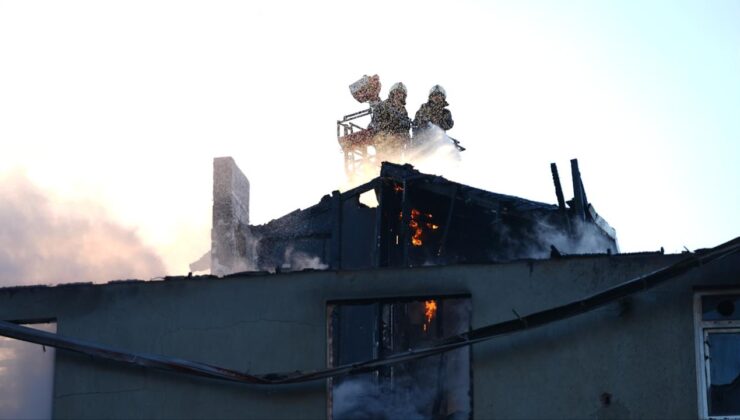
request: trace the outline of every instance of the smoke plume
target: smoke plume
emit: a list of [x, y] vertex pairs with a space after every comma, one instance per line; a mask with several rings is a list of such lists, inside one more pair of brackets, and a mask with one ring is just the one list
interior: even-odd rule
[[[333, 405], [333, 418], [339, 420], [353, 419], [357, 420], [374, 419], [399, 419], [420, 420], [424, 418], [423, 410], [432, 405], [435, 396], [434, 388], [421, 386], [402, 377], [392, 390], [388, 384], [380, 385], [369, 379], [352, 378], [344, 381], [333, 389], [332, 393]], [[411, 398], [401, 399], [397, 397], [405, 394]]]
[[[115, 279], [136, 278], [147, 279], [164, 273], [164, 265], [155, 252], [142, 244], [135, 232], [116, 223], [98, 206], [89, 202], [63, 202], [46, 193], [32, 183], [22, 174], [17, 172], [0, 179], [0, 286], [74, 282], [104, 282]], [[0, 337], [0, 419], [47, 418], [51, 416], [51, 392], [53, 373], [53, 350], [37, 345]], [[55, 324], [34, 327], [54, 332]]]
[[[573, 220], [570, 234], [560, 226], [554, 226], [540, 219], [531, 232], [523, 238], [515, 237], [509, 240], [509, 244], [528, 244], [524, 250], [511, 251], [516, 253], [506, 256], [511, 259], [529, 258], [534, 259], [546, 259], [551, 258], [552, 246], [558, 251], [568, 255], [591, 254], [618, 253], [619, 251], [615, 243], [604, 234], [595, 224], [582, 222]], [[506, 232], [501, 231], [502, 235], [506, 236]], [[512, 246], [511, 250], [517, 248]]]
[[321, 259], [317, 256], [313, 256], [301, 251], [295, 251], [292, 245], [290, 245], [285, 249], [283, 267], [291, 271], [299, 271], [307, 269], [324, 270], [328, 268], [328, 265], [321, 262]]
[[431, 127], [414, 136], [413, 141], [413, 148], [404, 155], [404, 163], [410, 163], [423, 172], [428, 173], [445, 174], [458, 166], [461, 161], [461, 155], [452, 139], [447, 135], [445, 131], [435, 125], [431, 125]]
[[355, 168], [343, 189], [344, 190], [350, 189], [369, 181], [374, 178], [379, 176], [381, 161], [387, 161], [399, 164], [409, 163], [422, 172], [433, 174], [443, 174], [448, 175], [453, 171], [458, 168], [461, 161], [461, 154], [452, 139], [447, 135], [445, 131], [435, 125], [431, 125], [429, 128], [415, 135], [411, 142], [411, 146], [404, 150], [399, 149], [385, 150], [377, 150], [374, 156], [374, 162], [366, 162]]
[[165, 270], [161, 259], [154, 251], [143, 244], [135, 232], [116, 223], [96, 204], [89, 202], [67, 202], [59, 200], [37, 187], [21, 173], [15, 172], [0, 180], [0, 273], [0, 286], [74, 282], [104, 282], [115, 279], [140, 278], [146, 279], [163, 274]]

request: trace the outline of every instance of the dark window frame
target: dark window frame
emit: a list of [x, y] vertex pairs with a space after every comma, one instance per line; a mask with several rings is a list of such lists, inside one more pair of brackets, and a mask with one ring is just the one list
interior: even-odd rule
[[694, 295], [694, 319], [697, 389], [698, 412], [699, 418], [708, 419], [740, 419], [740, 410], [737, 414], [723, 415], [710, 415], [709, 410], [708, 392], [711, 381], [711, 351], [708, 344], [708, 338], [710, 334], [740, 334], [740, 308], [736, 308], [732, 316], [720, 320], [712, 312], [708, 312], [709, 316], [705, 316], [705, 310], [704, 305], [705, 301], [711, 301], [707, 297], [725, 296], [729, 297], [740, 294], [740, 289], [717, 289], [713, 290], [697, 291]]
[[[473, 300], [471, 294], [467, 293], [454, 293], [452, 294], [433, 294], [377, 297], [373, 298], [356, 298], [334, 299], [325, 301], [326, 313], [326, 341], [327, 345], [326, 356], [326, 362], [329, 367], [333, 366], [333, 337], [332, 318], [335, 307], [339, 305], [393, 304], [400, 303], [406, 303], [431, 300], [464, 299], [468, 301], [469, 309], [468, 330], [472, 329], [473, 319]], [[470, 418], [472, 419], [474, 415], [474, 400], [473, 353], [472, 348], [468, 345], [469, 380]], [[333, 419], [333, 388], [334, 382], [332, 378], [328, 378], [326, 385], [327, 419]]]

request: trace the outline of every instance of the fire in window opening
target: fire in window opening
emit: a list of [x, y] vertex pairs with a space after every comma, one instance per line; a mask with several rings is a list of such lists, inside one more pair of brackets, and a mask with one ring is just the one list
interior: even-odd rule
[[450, 227], [456, 219], [452, 217], [450, 198], [451, 191], [427, 191], [422, 183], [399, 183], [390, 181], [380, 183], [379, 190], [381, 215], [377, 229], [377, 258], [378, 266], [420, 266], [452, 263], [456, 261], [456, 247], [451, 248], [453, 253], [441, 252], [448, 240], [457, 241], [457, 234], [451, 231]]
[[[411, 231], [411, 237], [410, 241], [413, 246], [418, 247], [423, 246], [423, 237], [425, 236], [425, 232], [434, 231], [439, 229], [439, 225], [432, 222], [433, 216], [431, 213], [425, 213], [413, 207], [410, 212], [410, 217], [408, 225]], [[399, 220], [403, 220], [403, 212], [399, 212]]]
[[425, 303], [425, 311], [426, 321], [423, 325], [423, 329], [426, 333], [429, 323], [430, 324], [436, 313], [437, 307], [435, 300], [426, 300]]
[[[337, 419], [356, 418], [468, 418], [472, 417], [470, 348], [463, 348], [454, 351], [401, 364], [381, 368], [374, 372], [335, 378], [330, 381], [328, 405], [329, 418]], [[471, 307], [469, 297], [435, 297], [429, 298], [342, 302], [328, 304], [329, 366], [353, 363], [425, 347], [442, 338], [471, 330]]]
[[706, 418], [740, 416], [740, 293], [714, 292], [699, 293], [696, 298], [697, 313], [695, 314], [697, 322], [697, 363], [700, 385], [699, 396], [700, 416]]

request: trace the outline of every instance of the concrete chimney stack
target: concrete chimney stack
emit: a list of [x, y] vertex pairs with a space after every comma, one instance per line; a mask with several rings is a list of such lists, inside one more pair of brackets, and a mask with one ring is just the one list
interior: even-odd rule
[[248, 233], [249, 217], [249, 202], [250, 188], [248, 178], [241, 172], [232, 157], [218, 157], [213, 160], [213, 207], [211, 239], [211, 273], [215, 275], [224, 275], [248, 269], [244, 260], [246, 253], [246, 237]]

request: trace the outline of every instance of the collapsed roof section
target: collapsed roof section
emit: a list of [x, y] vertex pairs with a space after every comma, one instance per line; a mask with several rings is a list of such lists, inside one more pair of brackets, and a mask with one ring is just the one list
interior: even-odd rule
[[[233, 175], [238, 169], [230, 158], [217, 158], [214, 162], [214, 212], [211, 259], [212, 274], [220, 275], [251, 270], [354, 269], [471, 263], [501, 262], [531, 258], [548, 258], [553, 255], [618, 252], [615, 232], [596, 212], [587, 201], [576, 160], [572, 161], [574, 198], [565, 204], [556, 167], [552, 166], [558, 204], [548, 204], [490, 192], [447, 180], [443, 177], [421, 173], [410, 165], [400, 165], [384, 162], [378, 177], [363, 185], [342, 193], [337, 191], [323, 197], [318, 204], [303, 210], [298, 210], [262, 225], [249, 225], [244, 217], [233, 217], [234, 214], [248, 214], [248, 181], [246, 191], [247, 199], [243, 197], [246, 178], [237, 185], [242, 194], [223, 194], [223, 186], [241, 178]], [[359, 202], [362, 194], [373, 195], [378, 204], [372, 207]], [[217, 179], [217, 173], [230, 174], [226, 181]], [[224, 171], [223, 165], [234, 167]]]

